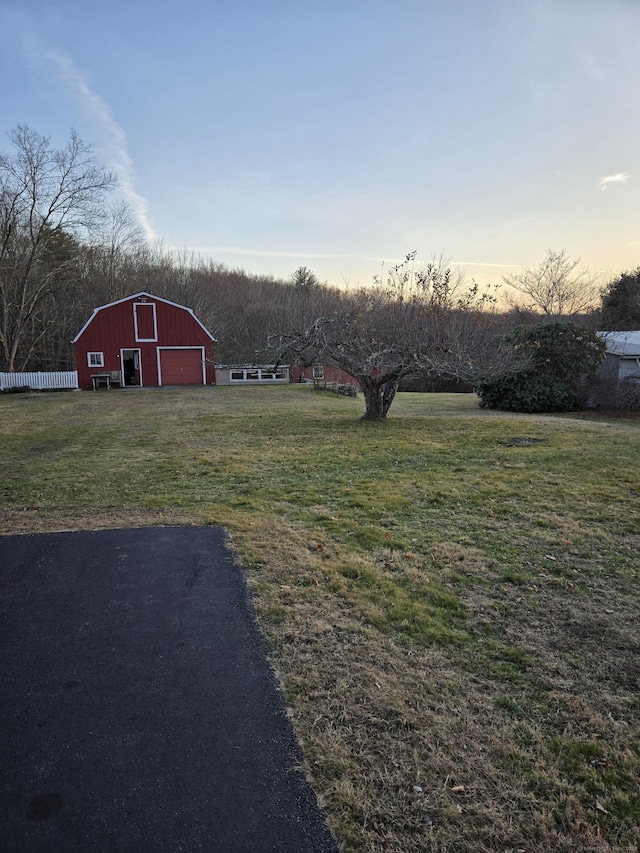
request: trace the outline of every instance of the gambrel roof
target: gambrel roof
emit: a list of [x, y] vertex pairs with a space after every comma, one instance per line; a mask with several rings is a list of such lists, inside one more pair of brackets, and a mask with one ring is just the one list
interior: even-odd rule
[[87, 328], [93, 321], [99, 312], [125, 302], [138, 299], [149, 299], [155, 302], [161, 302], [165, 304], [188, 312], [196, 322], [213, 342], [218, 342], [206, 328], [190, 308], [155, 295], [146, 291], [141, 291], [95, 308], [87, 321], [72, 341], [72, 343], [76, 343]]

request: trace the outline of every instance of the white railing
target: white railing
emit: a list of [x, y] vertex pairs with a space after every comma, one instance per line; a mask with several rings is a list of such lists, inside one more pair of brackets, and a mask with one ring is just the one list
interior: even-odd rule
[[78, 380], [77, 371], [30, 372], [0, 372], [0, 390], [26, 387], [35, 390], [78, 389]]

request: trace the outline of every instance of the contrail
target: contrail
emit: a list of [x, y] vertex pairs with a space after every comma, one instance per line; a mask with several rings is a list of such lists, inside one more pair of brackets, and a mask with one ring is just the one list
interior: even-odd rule
[[[394, 264], [399, 262], [397, 258], [382, 257], [342, 253], [322, 253], [310, 251], [293, 252], [289, 251], [263, 250], [230, 246], [189, 246], [188, 249], [197, 253], [208, 254], [236, 254], [246, 256], [303, 259], [342, 259]], [[512, 269], [521, 267], [521, 264], [510, 264], [487, 262], [463, 261], [451, 260], [450, 263], [455, 266], [463, 266], [498, 268]]]
[[108, 164], [118, 176], [121, 192], [133, 210], [148, 240], [153, 241], [157, 237], [149, 222], [147, 200], [135, 190], [134, 164], [127, 150], [126, 135], [121, 125], [115, 120], [107, 103], [90, 88], [83, 74], [66, 54], [54, 49], [45, 49], [42, 55], [55, 66], [59, 77], [65, 86], [80, 103], [96, 127], [99, 140], [99, 146], [104, 152]]

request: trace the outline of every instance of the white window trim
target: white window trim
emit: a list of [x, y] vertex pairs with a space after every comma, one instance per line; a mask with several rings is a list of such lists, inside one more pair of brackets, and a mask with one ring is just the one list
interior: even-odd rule
[[[87, 354], [88, 366], [91, 368], [104, 368], [104, 352], [88, 352]], [[92, 363], [92, 356], [99, 356], [99, 363]]]
[[[136, 342], [155, 342], [158, 340], [157, 333], [157, 324], [156, 305], [152, 302], [135, 302], [133, 305], [134, 320], [135, 338]], [[151, 307], [153, 314], [153, 320], [154, 336], [149, 338], [143, 338], [139, 337], [138, 327], [137, 308], [139, 306]]]

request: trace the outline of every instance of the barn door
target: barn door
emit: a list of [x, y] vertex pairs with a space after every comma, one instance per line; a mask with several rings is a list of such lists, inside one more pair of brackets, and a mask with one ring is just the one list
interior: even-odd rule
[[122, 349], [121, 354], [122, 382], [123, 386], [138, 386], [142, 385], [142, 379], [140, 361], [140, 349]]
[[204, 352], [202, 347], [195, 348], [182, 347], [178, 348], [159, 348], [160, 385], [200, 385], [205, 384], [204, 361]]

